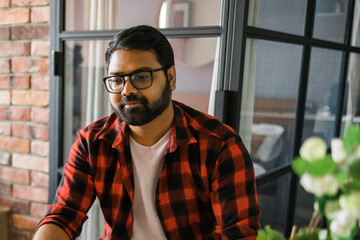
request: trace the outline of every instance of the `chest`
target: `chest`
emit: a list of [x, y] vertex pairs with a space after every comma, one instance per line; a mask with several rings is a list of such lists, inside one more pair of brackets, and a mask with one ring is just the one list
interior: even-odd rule
[[[159, 199], [165, 196], [171, 197], [173, 201], [181, 201], [192, 198], [207, 198], [211, 190], [209, 183], [213, 166], [211, 157], [194, 148], [189, 147], [187, 148], [178, 148], [175, 152], [163, 154], [163, 159], [157, 164], [155, 168], [149, 168], [147, 165], [142, 167], [141, 163], [136, 163], [138, 170], [145, 172], [149, 172], [149, 175], [154, 175], [157, 170], [156, 176], [158, 176], [156, 187], [156, 194]], [[92, 160], [94, 177], [94, 186], [99, 199], [112, 198], [108, 202], [112, 204], [120, 203], [122, 198], [128, 197], [131, 202], [133, 201], [134, 187], [134, 167], [130, 147], [123, 149], [109, 149], [106, 159], [98, 160]], [[170, 199], [162, 199], [162, 202], [167, 201]]]

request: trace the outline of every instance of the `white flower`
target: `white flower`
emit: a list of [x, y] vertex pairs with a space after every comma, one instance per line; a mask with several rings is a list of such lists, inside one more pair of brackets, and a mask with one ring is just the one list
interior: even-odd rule
[[345, 162], [347, 155], [346, 151], [344, 147], [343, 141], [341, 139], [337, 138], [331, 140], [331, 148], [332, 152], [331, 155], [334, 162], [340, 164]]
[[339, 188], [339, 185], [335, 177], [329, 174], [328, 174], [323, 177], [313, 177], [309, 174], [308, 173], [304, 173], [300, 180], [300, 184], [303, 186], [306, 191], [314, 194], [319, 197], [320, 197], [326, 194], [330, 194], [332, 195], [336, 194]]
[[340, 206], [339, 201], [337, 200], [328, 200], [327, 202], [326, 200], [324, 212], [326, 217], [331, 220], [335, 218], [337, 216], [337, 212], [341, 209]]
[[324, 140], [318, 137], [312, 137], [308, 139], [302, 144], [302, 145], [299, 152], [301, 157], [309, 162], [313, 162], [326, 156], [326, 152], [327, 148], [326, 144]]
[[360, 218], [360, 191], [353, 191], [348, 194], [347, 194], [340, 196], [339, 201], [341, 208], [350, 212], [359, 220]]
[[350, 212], [346, 210], [337, 211], [336, 217], [333, 220], [330, 225], [330, 231], [335, 234], [341, 237], [348, 237], [351, 235], [352, 231], [356, 224], [356, 220], [351, 212]]

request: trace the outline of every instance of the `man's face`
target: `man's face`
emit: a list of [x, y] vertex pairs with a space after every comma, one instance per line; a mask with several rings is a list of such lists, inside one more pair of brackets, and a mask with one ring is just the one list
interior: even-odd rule
[[[136, 89], [132, 84], [129, 77], [125, 77], [126, 83], [121, 93], [115, 94], [110, 94], [110, 101], [112, 108], [119, 118], [130, 125], [136, 126], [140, 126], [150, 122], [162, 113], [169, 105], [171, 101], [172, 90], [175, 90], [175, 76], [173, 73], [176, 69], [172, 66], [167, 72], [169, 80], [168, 81], [163, 71], [158, 71], [153, 73], [153, 84], [149, 88], [141, 90]], [[152, 70], [157, 69], [162, 67], [158, 61], [154, 52], [150, 51], [132, 49], [134, 50], [116, 50], [111, 56], [108, 71], [110, 75], [119, 75], [128, 74], [141, 69]]]

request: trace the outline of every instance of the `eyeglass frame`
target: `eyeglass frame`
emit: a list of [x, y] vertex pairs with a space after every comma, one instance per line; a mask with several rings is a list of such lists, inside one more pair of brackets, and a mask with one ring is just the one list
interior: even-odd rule
[[[162, 68], [154, 69], [140, 69], [128, 74], [120, 75], [111, 75], [103, 78], [103, 80], [106, 90], [110, 93], [111, 93], [115, 94], [120, 93], [124, 90], [125, 86], [125, 85], [128, 80], [125, 79], [125, 77], [129, 76], [129, 79], [133, 87], [138, 90], [143, 90], [148, 88], [152, 86], [153, 82], [153, 73], [162, 70], [165, 72], [164, 70], [168, 69], [164, 67], [160, 67]], [[150, 73], [150, 77], [151, 77], [150, 81], [150, 85], [146, 87], [142, 88], [140, 88], [136, 87], [133, 81], [132, 75], [139, 73], [141, 72], [146, 72]], [[119, 91], [113, 91], [111, 88], [110, 90], [106, 82], [109, 80], [106, 80], [113, 77], [118, 77], [122, 78], [124, 82], [123, 85], [122, 89]], [[165, 74], [166, 76], [166, 73]]]

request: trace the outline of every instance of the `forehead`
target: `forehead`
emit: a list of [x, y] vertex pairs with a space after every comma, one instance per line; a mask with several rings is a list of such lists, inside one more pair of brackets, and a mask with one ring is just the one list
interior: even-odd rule
[[125, 72], [132, 71], [138, 68], [147, 67], [161, 67], [160, 63], [158, 62], [157, 57], [154, 51], [150, 50], [144, 50], [132, 49], [130, 50], [117, 50], [112, 53], [110, 58], [109, 67], [109, 72], [115, 72], [113, 71], [120, 72], [118, 71]]

